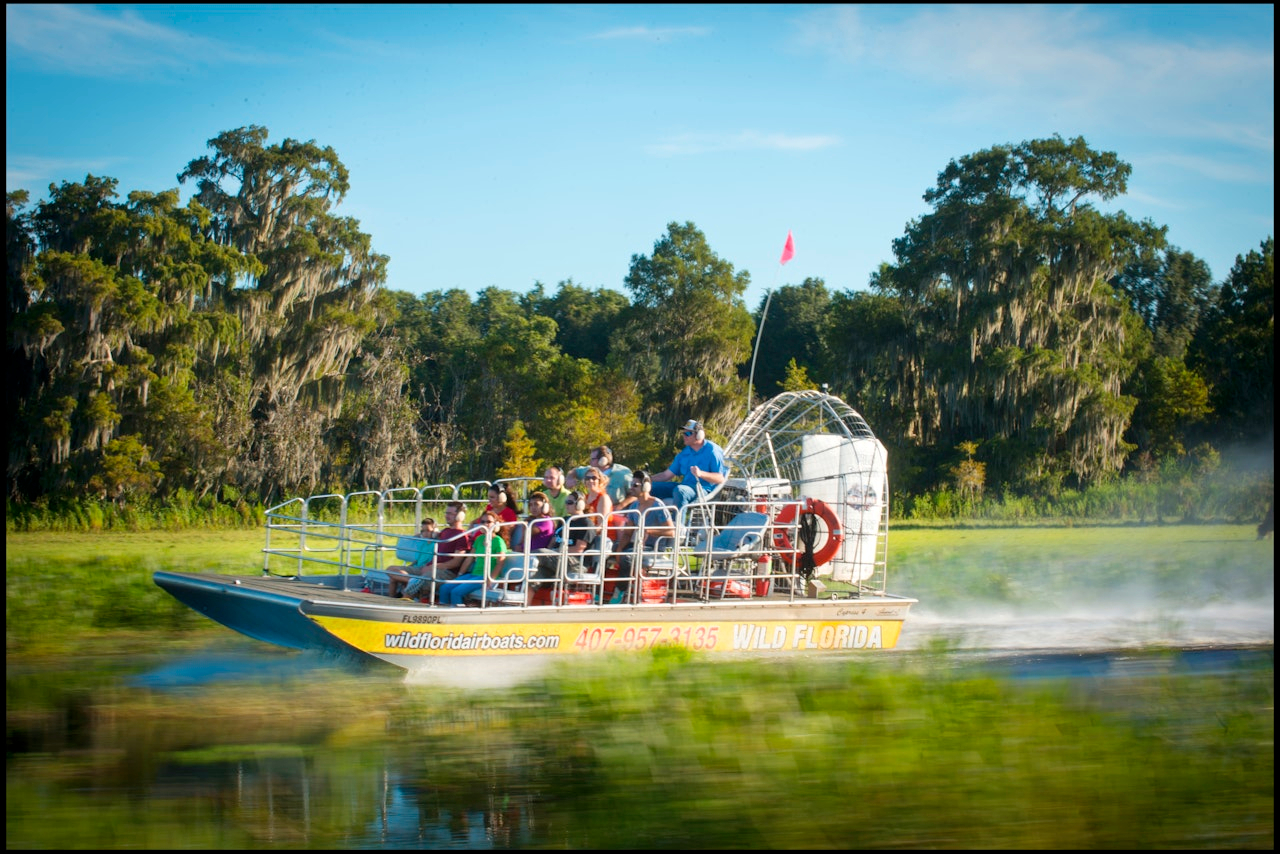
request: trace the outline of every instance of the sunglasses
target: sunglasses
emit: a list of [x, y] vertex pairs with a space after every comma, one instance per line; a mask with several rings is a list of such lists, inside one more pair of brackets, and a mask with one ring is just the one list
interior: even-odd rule
[[691, 437], [695, 435], [694, 431], [683, 431], [683, 435], [686, 437]]

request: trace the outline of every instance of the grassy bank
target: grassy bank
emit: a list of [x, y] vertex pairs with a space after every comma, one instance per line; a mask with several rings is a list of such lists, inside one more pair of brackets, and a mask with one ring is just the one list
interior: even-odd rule
[[6, 650], [8, 654], [47, 655], [92, 650], [104, 635], [123, 640], [133, 635], [142, 645], [160, 631], [169, 643], [216, 628], [214, 624], [177, 602], [154, 585], [151, 574], [160, 569], [250, 574], [261, 568], [262, 530], [195, 530], [191, 531], [134, 533], [109, 531], [95, 533], [51, 532], [9, 534], [6, 538]]
[[893, 591], [920, 598], [923, 607], [959, 609], [976, 604], [1017, 607], [1037, 603], [1099, 601], [1118, 596], [1168, 604], [1190, 604], [1207, 600], [1250, 601], [1273, 594], [1274, 546], [1271, 540], [1258, 541], [1252, 525], [1152, 525], [1141, 526], [973, 528], [968, 526], [891, 529], [889, 536], [890, 587]]
[[[1119, 590], [1140, 590], [1170, 603], [1203, 601], [1206, 597], [1235, 601], [1273, 595], [1274, 555], [1272, 541], [1257, 541], [1252, 526], [1191, 525], [1187, 526], [970, 528], [930, 526], [891, 531], [889, 541], [889, 590], [921, 599], [921, 608], [932, 610], [976, 604], [1010, 606], [1105, 597]], [[10, 534], [6, 539], [6, 651], [11, 654], [46, 654], [91, 647], [103, 635], [164, 633], [168, 642], [200, 632], [224, 631], [165, 595], [150, 579], [156, 569], [252, 574], [261, 569], [262, 530], [191, 530], [174, 532], [46, 532]]]

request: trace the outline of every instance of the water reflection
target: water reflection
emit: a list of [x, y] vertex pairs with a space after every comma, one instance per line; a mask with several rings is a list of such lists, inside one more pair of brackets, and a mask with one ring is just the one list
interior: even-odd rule
[[298, 652], [255, 645], [239, 651], [213, 650], [178, 656], [162, 661], [130, 678], [129, 684], [137, 687], [164, 690], [202, 686], [231, 681], [253, 683], [281, 683], [295, 679], [330, 678], [335, 674], [355, 675], [380, 671], [388, 678], [396, 677], [400, 671], [378, 663], [340, 659], [315, 651]]
[[199, 800], [205, 813], [215, 812], [218, 821], [240, 829], [260, 847], [501, 848], [526, 846], [531, 843], [531, 800], [496, 791], [462, 797], [425, 780], [416, 780], [382, 749], [340, 749], [341, 756], [300, 746], [293, 756], [264, 755], [223, 761], [184, 761], [182, 756], [158, 766], [145, 794], [153, 807]]

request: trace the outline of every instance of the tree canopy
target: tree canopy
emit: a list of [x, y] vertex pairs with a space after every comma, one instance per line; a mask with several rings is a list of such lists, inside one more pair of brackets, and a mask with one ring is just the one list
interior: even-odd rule
[[[675, 425], [696, 417], [718, 438], [732, 432], [753, 397], [827, 384], [861, 410], [895, 455], [894, 477], [913, 490], [958, 484], [971, 500], [988, 481], [1029, 493], [1106, 481], [1130, 465], [1178, 459], [1206, 441], [1267, 441], [1272, 437], [1274, 333], [1272, 237], [1240, 258], [1224, 281], [1214, 284], [1203, 261], [1166, 242], [1164, 227], [1096, 207], [1124, 194], [1131, 169], [1116, 155], [1061, 136], [990, 148], [949, 162], [923, 197], [932, 210], [907, 225], [868, 288], [832, 288], [820, 277], [780, 287], [749, 312], [743, 298], [751, 277], [717, 254], [695, 223], [670, 222], [647, 254], [634, 254], [621, 291], [563, 281], [554, 289], [402, 292], [386, 290], [386, 259], [354, 220], [337, 213], [351, 178], [334, 150], [313, 141], [269, 144], [266, 128], [251, 126], [222, 133], [176, 177], [195, 191], [184, 205], [177, 189], [118, 194], [115, 179], [95, 176], [49, 188], [48, 199], [31, 206], [26, 190], [6, 194], [9, 498], [75, 494], [124, 503], [179, 494], [247, 495], [263, 502], [294, 494], [476, 479], [584, 463], [589, 448], [605, 442], [631, 467], [663, 468], [675, 451]], [[753, 343], [762, 328], [752, 389]]]
[[985, 437], [990, 471], [1000, 480], [1029, 482], [1071, 476], [1084, 483], [1118, 473], [1132, 447], [1123, 437], [1136, 401], [1121, 389], [1136, 360], [1134, 333], [1141, 322], [1107, 282], [1148, 249], [1162, 247], [1165, 231], [1149, 222], [1135, 223], [1123, 213], [1099, 213], [1093, 202], [1122, 194], [1131, 168], [1109, 152], [1095, 152], [1080, 138], [1069, 141], [1057, 137], [988, 149], [950, 163], [924, 197], [935, 210], [910, 224], [893, 246], [897, 263], [879, 271], [875, 291], [893, 299], [891, 324], [904, 334], [868, 358], [888, 364], [879, 370], [895, 421], [914, 443], [949, 448], [968, 440]]
[[624, 333], [627, 355], [623, 369], [639, 383], [647, 420], [667, 436], [674, 432], [676, 425], [692, 417], [726, 432], [741, 419], [746, 402], [746, 385], [738, 369], [750, 355], [754, 328], [742, 299], [750, 278], [716, 255], [694, 223], [670, 223], [649, 256], [633, 255], [625, 285], [632, 294], [632, 313]]

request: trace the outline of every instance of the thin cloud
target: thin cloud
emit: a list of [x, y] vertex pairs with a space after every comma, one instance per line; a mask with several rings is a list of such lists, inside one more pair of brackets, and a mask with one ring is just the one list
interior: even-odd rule
[[769, 134], [749, 130], [727, 135], [701, 134], [679, 134], [648, 146], [647, 150], [652, 154], [663, 156], [698, 154], [712, 152], [758, 150], [795, 151], [811, 151], [838, 145], [841, 141], [839, 137], [828, 135], [811, 135], [805, 136], [776, 133]]
[[1130, 187], [1124, 195], [1124, 201], [1130, 205], [1140, 204], [1148, 208], [1153, 207], [1176, 211], [1185, 211], [1191, 206], [1179, 200], [1175, 200], [1134, 189]]
[[955, 6], [914, 8], [905, 14], [847, 7], [825, 8], [797, 18], [795, 43], [801, 50], [817, 50], [853, 65], [876, 66], [952, 93], [954, 110], [989, 116], [1040, 109], [1064, 126], [1103, 121], [1118, 127], [1141, 122], [1151, 129], [1183, 135], [1194, 130], [1187, 122], [1188, 110], [1216, 116], [1218, 132], [1234, 134], [1223, 140], [1246, 148], [1273, 147], [1274, 53], [1270, 47], [1239, 41], [1180, 41], [1151, 35], [1140, 36], [1111, 27], [1106, 7], [1005, 6]]
[[1218, 181], [1245, 184], [1260, 184], [1274, 179], [1274, 173], [1264, 174], [1252, 166], [1219, 158], [1174, 154], [1153, 155], [1143, 158], [1147, 164], [1158, 164], [1175, 167], [1178, 171], [1194, 173]]
[[6, 188], [19, 188], [29, 190], [34, 198], [40, 196], [50, 183], [57, 183], [54, 176], [75, 175], [74, 181], [82, 181], [84, 176], [91, 174], [100, 177], [109, 177], [112, 169], [122, 161], [118, 158], [64, 159], [6, 154]]
[[227, 62], [260, 62], [261, 58], [240, 51], [224, 43], [146, 21], [133, 11], [127, 9], [115, 14], [90, 6], [49, 5], [7, 5], [6, 10], [6, 38], [8, 58], [11, 63], [15, 56], [28, 59], [45, 70], [95, 77], [133, 76]]
[[703, 36], [710, 33], [710, 28], [693, 26], [687, 27], [674, 27], [656, 28], [644, 26], [618, 27], [588, 36], [589, 39], [597, 40], [606, 39], [628, 39], [664, 41], [683, 36]]
[[355, 58], [380, 62], [420, 62], [423, 57], [422, 49], [413, 45], [396, 43], [390, 37], [396, 33], [390, 33], [384, 38], [356, 38], [329, 30], [315, 31], [313, 38], [317, 44], [324, 43], [334, 55], [340, 56], [348, 62]]

